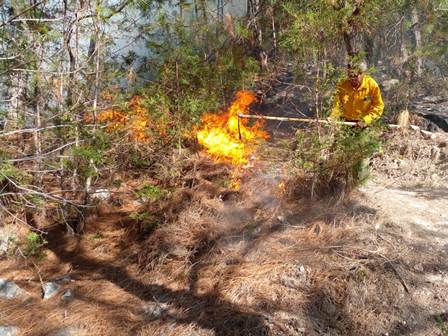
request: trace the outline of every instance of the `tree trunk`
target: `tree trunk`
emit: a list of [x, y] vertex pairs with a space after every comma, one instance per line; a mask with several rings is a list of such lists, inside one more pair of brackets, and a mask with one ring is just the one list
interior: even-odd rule
[[[92, 53], [92, 56], [95, 55], [95, 78], [93, 88], [93, 103], [92, 108], [93, 130], [93, 137], [97, 136], [96, 135], [96, 128], [97, 114], [99, 94], [100, 73], [101, 57], [101, 33], [99, 15], [96, 16], [94, 23], [95, 29], [95, 33], [94, 37], [95, 41], [95, 49]], [[92, 176], [90, 173], [86, 180], [85, 189], [85, 199], [84, 201], [86, 205], [89, 200], [90, 195], [92, 186]], [[92, 159], [91, 159], [89, 163], [90, 168], [97, 170]]]
[[321, 98], [320, 94], [321, 90], [321, 52], [318, 48], [318, 50], [316, 50], [315, 59], [316, 69], [315, 90], [315, 107], [316, 119], [321, 119], [321, 113], [320, 106], [321, 106], [320, 102]]
[[273, 7], [271, 7], [271, 25], [272, 29], [273, 47], [274, 53], [276, 56], [277, 52], [277, 35], [275, 19], [275, 11]]
[[224, 0], [218, 0], [217, 3], [217, 11], [218, 21], [222, 23], [224, 19]]
[[422, 45], [421, 30], [419, 18], [418, 11], [416, 7], [413, 7], [411, 15], [413, 31], [414, 31], [415, 43], [416, 68], [416, 72], [417, 76], [421, 76], [423, 72], [423, 60], [420, 54], [420, 53], [422, 49]]

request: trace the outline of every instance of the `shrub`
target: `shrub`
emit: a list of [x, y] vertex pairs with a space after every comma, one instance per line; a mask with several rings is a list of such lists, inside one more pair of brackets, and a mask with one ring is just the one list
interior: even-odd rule
[[46, 239], [45, 239], [40, 235], [35, 232], [29, 232], [27, 236], [26, 237], [24, 249], [24, 255], [26, 256], [33, 257], [37, 257], [41, 258], [45, 256], [42, 253], [42, 248], [48, 243]]
[[380, 149], [379, 134], [379, 126], [362, 129], [344, 126], [336, 127], [319, 127], [297, 131], [296, 136], [297, 146], [294, 153], [293, 162], [293, 167], [298, 169], [292, 192], [308, 193], [312, 196], [334, 196], [338, 193], [340, 200], [355, 187], [364, 182], [368, 178], [367, 167], [369, 157]]
[[151, 55], [137, 71], [150, 71], [152, 79], [144, 85], [140, 81], [125, 92], [103, 92], [102, 96], [109, 107], [99, 113], [97, 120], [103, 124], [113, 146], [109, 154], [119, 166], [133, 169], [150, 168], [163, 156], [170, 152], [170, 148], [180, 148], [185, 145], [194, 137], [192, 129], [200, 120], [203, 113], [218, 111], [234, 93], [236, 90], [253, 86], [260, 68], [256, 60], [249, 55], [243, 38], [230, 40], [226, 34], [217, 34], [216, 27], [201, 23], [194, 23], [194, 27], [186, 28], [182, 20], [172, 22], [167, 20], [166, 16], [161, 15], [158, 20], [159, 30], [157, 36], [152, 36], [148, 45]]
[[149, 184], [145, 184], [141, 189], [136, 192], [137, 196], [143, 199], [144, 200], [157, 201], [161, 199], [166, 196], [167, 192], [167, 190], [165, 190], [157, 186]]

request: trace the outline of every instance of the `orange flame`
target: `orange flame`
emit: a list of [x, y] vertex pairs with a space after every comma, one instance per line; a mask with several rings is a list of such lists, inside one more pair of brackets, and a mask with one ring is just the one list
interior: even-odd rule
[[106, 130], [110, 132], [117, 131], [117, 130], [126, 131], [131, 140], [139, 142], [147, 142], [151, 140], [148, 130], [152, 127], [157, 124], [153, 122], [149, 116], [148, 111], [143, 107], [140, 96], [134, 96], [130, 102], [128, 111], [127, 111], [112, 108], [102, 111], [97, 117], [98, 122], [107, 123]]
[[200, 144], [205, 147], [208, 153], [217, 159], [231, 162], [238, 165], [247, 163], [248, 157], [253, 150], [253, 145], [258, 140], [264, 138], [268, 138], [268, 134], [262, 129], [262, 123], [258, 122], [251, 126], [248, 125], [248, 120], [244, 119], [240, 119], [240, 132], [243, 140], [239, 140], [238, 121], [238, 114], [243, 113], [247, 113], [249, 106], [256, 101], [255, 93], [249, 91], [240, 91], [236, 93], [236, 98], [228, 110], [219, 114], [208, 113], [201, 118], [202, 125], [197, 134], [197, 138]]
[[278, 184], [278, 188], [283, 192], [285, 191], [286, 187], [285, 181], [284, 183], [283, 181]]

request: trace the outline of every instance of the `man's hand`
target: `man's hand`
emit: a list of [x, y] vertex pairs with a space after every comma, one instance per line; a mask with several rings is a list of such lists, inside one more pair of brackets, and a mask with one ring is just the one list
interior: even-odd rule
[[355, 126], [359, 128], [363, 128], [367, 127], [367, 124], [366, 123], [362, 121], [358, 121]]

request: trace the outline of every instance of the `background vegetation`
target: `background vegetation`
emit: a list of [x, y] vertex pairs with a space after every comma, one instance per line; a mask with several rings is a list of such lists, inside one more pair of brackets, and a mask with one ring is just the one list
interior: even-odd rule
[[[70, 223], [81, 218], [95, 191], [117, 172], [123, 170], [154, 172], [153, 168], [175, 149], [194, 148], [192, 129], [204, 112], [216, 111], [227, 103], [237, 89], [256, 88], [263, 81], [269, 81], [282, 69], [293, 71], [295, 80], [303, 90], [303, 98], [317, 116], [324, 117], [331, 102], [331, 90], [340, 77], [349, 58], [366, 58], [375, 76], [383, 80], [398, 79], [398, 83], [386, 92], [387, 115], [406, 107], [419, 94], [431, 94], [431, 87], [446, 84], [448, 15], [441, 1], [379, 0], [333, 0], [303, 1], [249, 0], [247, 10], [238, 17], [231, 17], [220, 7], [211, 11], [205, 1], [181, 1], [177, 4], [160, 1], [36, 1], [12, 0], [3, 2], [0, 8], [0, 75], [2, 131], [0, 135], [1, 149], [0, 155], [1, 213], [4, 220], [35, 226], [35, 220], [50, 217]], [[130, 31], [136, 32], [131, 40], [124, 40]], [[137, 53], [134, 45], [145, 52]]]

